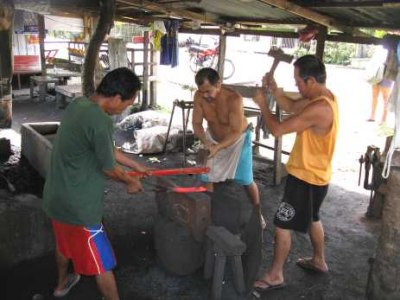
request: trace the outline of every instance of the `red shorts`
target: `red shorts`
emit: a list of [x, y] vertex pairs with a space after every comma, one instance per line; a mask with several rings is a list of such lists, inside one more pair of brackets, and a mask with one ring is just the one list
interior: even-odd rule
[[67, 258], [72, 260], [75, 272], [79, 274], [88, 275], [96, 275], [104, 273], [113, 269], [116, 264], [115, 256], [102, 224], [88, 227], [66, 224], [52, 219], [53, 230], [55, 234], [56, 243], [57, 247], [61, 254]]

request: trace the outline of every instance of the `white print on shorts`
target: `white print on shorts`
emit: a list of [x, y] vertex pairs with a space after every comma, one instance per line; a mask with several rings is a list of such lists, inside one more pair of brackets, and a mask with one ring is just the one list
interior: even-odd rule
[[276, 214], [276, 216], [280, 221], [287, 222], [291, 220], [292, 220], [295, 215], [295, 209], [290, 204], [285, 202], [281, 202], [281, 203]]

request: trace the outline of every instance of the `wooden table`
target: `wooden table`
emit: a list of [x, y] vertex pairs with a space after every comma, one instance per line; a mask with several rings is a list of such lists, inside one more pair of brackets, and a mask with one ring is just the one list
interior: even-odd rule
[[39, 99], [40, 101], [44, 101], [47, 93], [47, 85], [48, 83], [52, 83], [56, 84], [59, 83], [59, 79], [51, 76], [31, 76], [30, 79], [30, 97], [33, 98], [33, 92], [35, 84], [38, 86], [39, 90]]
[[77, 97], [82, 96], [82, 88], [81, 84], [74, 84], [70, 85], [59, 85], [55, 87], [56, 95], [56, 103], [58, 108], [65, 108], [67, 104]]
[[58, 78], [60, 86], [61, 85], [67, 85], [67, 81], [72, 77], [80, 77], [81, 75], [81, 74], [77, 72], [73, 72], [65, 70], [57, 70], [51, 69], [47, 71], [47, 75], [56, 78]]

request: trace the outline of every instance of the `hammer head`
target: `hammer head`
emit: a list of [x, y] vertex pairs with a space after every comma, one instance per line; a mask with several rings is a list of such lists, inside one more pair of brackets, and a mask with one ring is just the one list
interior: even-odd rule
[[282, 49], [275, 47], [271, 47], [268, 53], [268, 55], [274, 58], [274, 60], [282, 61], [287, 63], [291, 63], [293, 59], [293, 56], [291, 55], [285, 54]]
[[197, 165], [201, 166], [205, 166], [207, 163], [208, 157], [210, 153], [208, 149], [200, 148], [198, 151], [196, 161]]

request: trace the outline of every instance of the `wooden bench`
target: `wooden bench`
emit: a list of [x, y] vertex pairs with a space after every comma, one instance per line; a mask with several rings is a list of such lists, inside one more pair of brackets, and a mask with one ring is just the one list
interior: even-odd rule
[[61, 109], [66, 107], [68, 103], [72, 101], [73, 99], [77, 97], [82, 96], [82, 88], [81, 84], [73, 84], [71, 85], [60, 85], [55, 87], [56, 97], [56, 102], [57, 108]]

